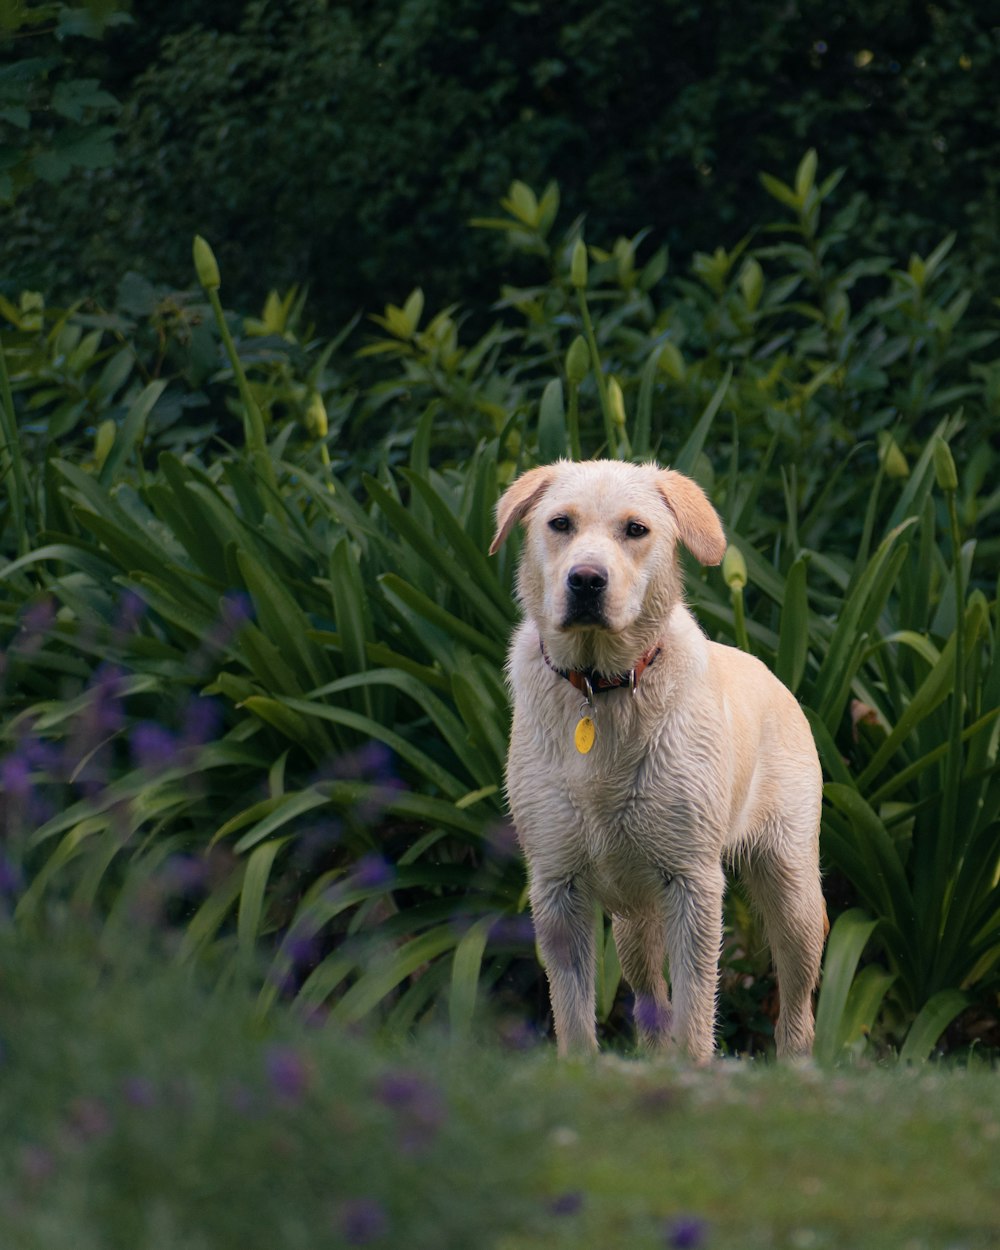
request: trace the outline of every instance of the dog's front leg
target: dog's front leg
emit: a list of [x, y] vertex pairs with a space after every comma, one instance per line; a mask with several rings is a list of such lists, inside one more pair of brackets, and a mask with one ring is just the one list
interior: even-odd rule
[[713, 1055], [719, 961], [722, 941], [722, 907], [725, 879], [720, 865], [675, 878], [668, 889], [666, 899], [667, 943], [673, 1011], [673, 1037], [682, 1052], [697, 1063], [707, 1063]]
[[558, 1052], [562, 1056], [595, 1052], [597, 1048], [595, 1012], [595, 974], [594, 901], [591, 892], [578, 877], [547, 878], [534, 876], [530, 896], [532, 915], [539, 947], [549, 983]]

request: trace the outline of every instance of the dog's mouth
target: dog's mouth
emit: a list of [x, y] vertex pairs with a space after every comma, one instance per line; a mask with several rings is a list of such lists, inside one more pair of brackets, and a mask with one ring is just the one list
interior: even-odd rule
[[594, 629], [609, 630], [609, 623], [601, 604], [585, 604], [572, 602], [568, 606], [560, 627], [565, 631], [577, 629]]

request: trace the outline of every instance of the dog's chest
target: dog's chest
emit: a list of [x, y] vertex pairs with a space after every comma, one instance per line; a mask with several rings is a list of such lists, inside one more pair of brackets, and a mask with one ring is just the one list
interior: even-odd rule
[[594, 744], [587, 753], [578, 752], [567, 740], [560, 743], [559, 760], [551, 775], [552, 783], [573, 815], [575, 852], [589, 865], [597, 878], [608, 883], [637, 877], [651, 869], [658, 881], [669, 861], [676, 863], [687, 840], [685, 830], [690, 824], [691, 783], [674, 757], [668, 723], [658, 724], [655, 732], [633, 721], [629, 726], [609, 715], [609, 709], [599, 703], [595, 717]]

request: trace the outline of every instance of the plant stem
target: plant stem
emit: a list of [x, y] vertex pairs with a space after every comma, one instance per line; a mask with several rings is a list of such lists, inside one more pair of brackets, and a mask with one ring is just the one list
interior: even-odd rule
[[568, 381], [568, 390], [567, 424], [571, 458], [575, 461], [583, 460], [579, 426], [579, 385], [572, 381]]
[[27, 554], [30, 546], [26, 521], [26, 510], [28, 494], [15, 411], [3, 343], [0, 338], [0, 421], [2, 428], [4, 459], [3, 476], [10, 476], [10, 492], [11, 508], [17, 535], [17, 548], [19, 557]]
[[751, 649], [745, 621], [744, 599], [742, 586], [733, 586], [731, 590], [731, 598], [734, 614], [734, 634], [738, 647], [749, 654]]
[[244, 424], [246, 441], [259, 473], [267, 485], [273, 489], [277, 486], [274, 466], [268, 450], [263, 417], [251, 391], [248, 380], [226, 320], [217, 289], [205, 288], [235, 377], [244, 408]]
[[959, 790], [963, 765], [962, 729], [964, 713], [965, 620], [964, 603], [964, 582], [961, 559], [961, 535], [957, 510], [956, 491], [951, 489], [945, 492], [950, 526], [956, 611], [955, 638], [955, 671], [948, 753], [946, 760], [944, 791], [942, 805], [942, 826], [939, 837], [942, 868], [952, 862], [957, 838], [957, 825], [959, 802]]
[[577, 297], [584, 329], [591, 355], [603, 416], [608, 456], [614, 456], [617, 452], [617, 442], [615, 434], [615, 426], [611, 410], [606, 381], [602, 367], [592, 321], [586, 299], [585, 292], [582, 288], [577, 288]]

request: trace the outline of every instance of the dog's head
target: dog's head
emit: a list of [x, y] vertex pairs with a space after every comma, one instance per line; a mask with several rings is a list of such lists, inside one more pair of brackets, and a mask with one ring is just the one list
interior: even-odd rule
[[525, 524], [526, 540], [518, 575], [518, 595], [527, 614], [536, 622], [551, 659], [560, 667], [593, 667], [605, 672], [628, 668], [654, 641], [683, 590], [675, 546], [680, 542], [704, 565], [720, 564], [727, 546], [720, 520], [699, 485], [672, 469], [607, 460], [585, 462], [562, 461], [528, 471], [508, 488], [497, 505], [497, 532], [490, 549], [493, 554], [518, 522]]

